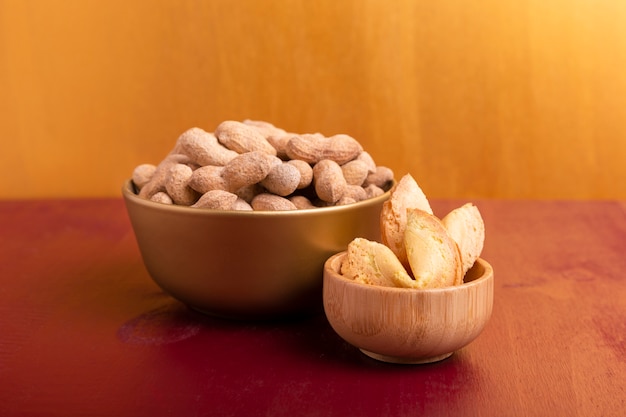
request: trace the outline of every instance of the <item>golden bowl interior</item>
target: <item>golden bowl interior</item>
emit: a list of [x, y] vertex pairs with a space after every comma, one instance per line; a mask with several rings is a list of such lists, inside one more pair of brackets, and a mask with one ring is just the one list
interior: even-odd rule
[[324, 261], [333, 254], [346, 249], [348, 244], [356, 237], [364, 237], [375, 240], [380, 238], [379, 218], [383, 202], [389, 197], [389, 192], [377, 197], [349, 205], [293, 211], [256, 212], [211, 210], [156, 203], [137, 196], [131, 181], [126, 180], [122, 192], [141, 255], [149, 275], [166, 292], [196, 310], [210, 314], [235, 318], [257, 318], [282, 317], [322, 310], [322, 282]]
[[423, 290], [374, 286], [355, 282], [342, 276], [340, 270], [346, 251], [330, 257], [324, 265], [323, 302], [326, 315], [331, 326], [344, 340], [360, 349], [365, 354], [380, 361], [396, 363], [428, 363], [445, 359], [475, 339], [482, 331], [492, 314], [494, 277], [491, 264], [480, 258], [466, 275], [463, 285], [443, 288]]

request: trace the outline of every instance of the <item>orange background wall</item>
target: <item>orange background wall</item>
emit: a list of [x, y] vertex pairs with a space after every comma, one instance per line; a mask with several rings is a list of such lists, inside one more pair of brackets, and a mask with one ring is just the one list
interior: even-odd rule
[[481, 0], [477, 1], [297, 0], [0, 0], [0, 198], [119, 196], [122, 182], [140, 162], [160, 162], [181, 132], [195, 125], [211, 131], [221, 120], [250, 118], [269, 121], [292, 132], [351, 133], [382, 164], [392, 167], [398, 176], [410, 171], [430, 198], [626, 198], [626, 1], [607, 0]]

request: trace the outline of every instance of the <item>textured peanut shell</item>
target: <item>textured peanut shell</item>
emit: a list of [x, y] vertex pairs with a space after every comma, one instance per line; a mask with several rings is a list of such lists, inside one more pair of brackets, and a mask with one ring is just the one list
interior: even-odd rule
[[354, 200], [354, 202], [365, 200], [368, 197], [364, 188], [360, 186], [347, 184], [342, 198], [350, 198]]
[[199, 197], [199, 193], [190, 187], [189, 186], [189, 181], [194, 171], [188, 166], [184, 164], [175, 164], [168, 170], [165, 181], [165, 188], [167, 193], [175, 204], [188, 206], [193, 204]]
[[235, 193], [238, 197], [242, 199], [248, 203], [251, 203], [252, 199], [257, 195], [266, 191], [260, 184], [256, 183], [249, 185], [245, 186], [238, 189]]
[[352, 197], [344, 195], [334, 204], [337, 206], [352, 204], [357, 202], [357, 200]]
[[300, 210], [303, 209], [309, 209], [316, 208], [316, 207], [311, 201], [311, 200], [304, 196], [300, 195], [295, 195], [288, 198], [296, 207], [296, 208]]
[[207, 165], [207, 166], [200, 167], [194, 170], [189, 181], [189, 186], [195, 190], [202, 194], [212, 190], [226, 190], [227, 188], [226, 182], [222, 176], [223, 168], [222, 166]]
[[234, 192], [243, 187], [261, 182], [269, 173], [274, 164], [273, 159], [270, 159], [268, 154], [258, 151], [252, 151], [239, 155], [228, 163], [224, 168], [222, 172], [222, 176], [225, 181], [228, 191]]
[[325, 159], [317, 163], [313, 168], [313, 182], [317, 196], [322, 200], [329, 203], [336, 203], [344, 195], [347, 185], [343, 173], [339, 164], [333, 160]]
[[369, 174], [368, 165], [364, 162], [356, 159], [346, 163], [341, 166], [342, 171], [347, 184], [361, 186]]
[[200, 208], [222, 210], [231, 210], [233, 206], [238, 199], [238, 195], [222, 190], [212, 190], [202, 195], [195, 204], [191, 207]]
[[133, 171], [132, 176], [132, 180], [136, 187], [139, 189], [143, 188], [150, 180], [154, 174], [156, 170], [156, 166], [152, 164], [145, 163], [137, 166]]
[[287, 145], [286, 152], [290, 159], [299, 159], [312, 164], [316, 164], [322, 160], [328, 159], [342, 165], [356, 158], [363, 150], [362, 146], [353, 138], [344, 134], [335, 135], [327, 138], [319, 135], [303, 134], [291, 138]]
[[151, 201], [160, 203], [165, 204], [170, 204], [168, 205], [174, 204], [173, 201], [169, 195], [165, 192], [161, 191], [156, 193], [150, 197]]
[[237, 199], [233, 204], [231, 208], [231, 210], [240, 211], [252, 211], [253, 209], [251, 205], [246, 201], [241, 198], [237, 198]]
[[300, 172], [296, 166], [286, 163], [282, 163], [273, 167], [265, 178], [259, 183], [270, 192], [283, 197], [292, 194], [297, 189], [300, 182]]
[[365, 163], [368, 168], [368, 173], [375, 173], [376, 171], [377, 166], [372, 156], [366, 151], [362, 151], [356, 158], [355, 160], [358, 160], [364, 163]]
[[300, 181], [298, 185], [297, 189], [303, 189], [307, 187], [312, 183], [313, 175], [313, 170], [310, 164], [302, 160], [294, 159], [285, 162], [296, 167], [300, 173]]
[[256, 151], [276, 156], [276, 149], [267, 141], [265, 137], [257, 128], [238, 121], [224, 121], [217, 126], [214, 133], [220, 143], [221, 143], [227, 148], [241, 154]]
[[285, 135], [288, 133], [284, 129], [276, 127], [275, 125], [269, 122], [261, 120], [257, 120], [245, 119], [242, 123], [248, 126], [254, 127], [256, 129], [267, 139], [268, 137], [273, 136]]
[[362, 188], [365, 190], [367, 198], [371, 198], [376, 197], [382, 195], [385, 191], [381, 188], [373, 184], [370, 184]]
[[252, 208], [256, 211], [276, 211], [297, 210], [297, 208], [292, 202], [287, 199], [283, 197], [278, 196], [274, 194], [266, 193], [262, 193], [254, 197], [251, 203]]
[[177, 141], [176, 147], [182, 153], [188, 156], [191, 160], [201, 166], [212, 165], [223, 166], [238, 155], [238, 153], [227, 148], [220, 144], [214, 134], [207, 132], [200, 128], [194, 127], [181, 134]]
[[158, 192], [164, 192], [166, 191], [165, 187], [166, 177], [170, 168], [174, 165], [180, 163], [189, 163], [189, 157], [183, 154], [169, 154], [157, 165], [155, 170], [149, 181], [141, 188], [138, 195], [143, 198], [149, 199]]
[[386, 189], [388, 185], [392, 183], [394, 176], [393, 172], [390, 168], [383, 166], [377, 166], [374, 172], [369, 174], [366, 178], [363, 184], [364, 188], [365, 187], [372, 184], [384, 189]]
[[282, 134], [272, 134], [266, 137], [266, 139], [276, 150], [277, 156], [284, 160], [289, 160], [289, 156], [288, 156], [286, 151], [288, 142], [295, 134], [284, 133]]

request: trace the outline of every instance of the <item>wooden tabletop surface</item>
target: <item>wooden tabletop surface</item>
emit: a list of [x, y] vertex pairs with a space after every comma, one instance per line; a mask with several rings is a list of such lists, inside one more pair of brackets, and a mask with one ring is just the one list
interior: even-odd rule
[[[483, 257], [494, 266], [496, 284], [493, 315], [482, 334], [472, 343], [442, 362], [426, 365], [390, 365], [370, 359], [340, 339], [330, 327], [323, 313], [300, 319], [274, 322], [235, 322], [198, 315], [160, 291], [145, 271], [122, 199], [0, 201], [0, 416], [416, 416], [623, 416], [626, 405], [626, 201], [524, 201], [474, 200], [485, 220], [487, 237]], [[443, 215], [463, 201], [432, 201], [435, 214]]]

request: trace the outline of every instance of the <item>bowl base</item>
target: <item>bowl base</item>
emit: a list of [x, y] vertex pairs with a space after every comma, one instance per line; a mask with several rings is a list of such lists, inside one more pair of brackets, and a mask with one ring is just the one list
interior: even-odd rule
[[413, 358], [407, 358], [384, 355], [365, 350], [366, 349], [360, 349], [360, 351], [369, 357], [379, 361], [384, 362], [398, 364], [426, 364], [441, 361], [451, 356], [455, 352], [451, 352], [436, 356], [425, 358], [421, 358], [417, 359]]

